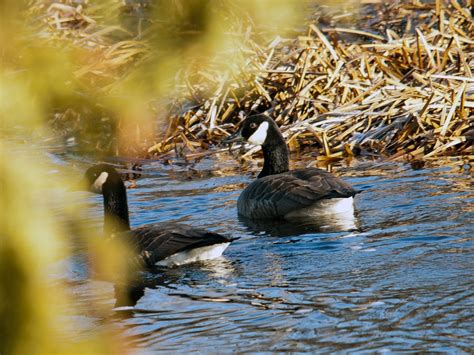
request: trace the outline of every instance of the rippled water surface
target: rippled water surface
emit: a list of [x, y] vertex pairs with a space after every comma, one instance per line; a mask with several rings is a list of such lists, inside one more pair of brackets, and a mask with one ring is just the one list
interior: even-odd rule
[[[207, 161], [194, 168], [201, 172], [192, 176], [187, 169], [150, 164], [144, 166], [145, 176], [137, 181], [137, 188], [128, 190], [132, 225], [136, 226], [152, 222], [169, 221], [183, 222], [239, 237], [220, 260], [161, 270], [145, 275], [144, 288], [138, 287], [131, 293], [140, 297], [132, 310], [115, 311], [115, 322], [132, 346], [148, 350], [189, 352], [272, 351], [414, 350], [459, 351], [471, 352], [474, 347], [474, 205], [471, 172], [442, 166], [415, 170], [403, 164], [364, 164], [339, 171], [349, 182], [362, 191], [355, 200], [360, 232], [313, 231], [288, 225], [254, 226], [237, 218], [236, 201], [243, 186], [253, 178], [249, 175], [219, 176], [211, 172], [216, 170], [217, 162]], [[80, 263], [70, 277], [76, 280], [72, 287], [85, 303], [98, 294], [90, 292], [90, 283], [80, 277]], [[93, 216], [100, 220], [102, 213], [102, 202], [99, 196], [87, 195]], [[105, 282], [96, 282], [110, 293], [99, 300], [113, 307], [116, 302], [112, 285]], [[92, 331], [101, 320], [85, 315], [83, 334]]]

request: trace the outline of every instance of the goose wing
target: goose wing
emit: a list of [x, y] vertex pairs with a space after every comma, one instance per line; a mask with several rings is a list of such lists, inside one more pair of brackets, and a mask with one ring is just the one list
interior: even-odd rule
[[225, 236], [202, 229], [178, 224], [167, 224], [156, 224], [143, 226], [125, 233], [122, 233], [116, 237], [127, 239], [126, 242], [130, 244], [137, 250], [139, 261], [148, 266], [152, 266], [159, 261], [177, 253], [188, 250], [222, 243], [228, 243], [234, 240]]
[[307, 169], [301, 169], [279, 174], [267, 176], [256, 180], [249, 185], [241, 194], [238, 201], [238, 213], [246, 217], [257, 218], [282, 217], [291, 212], [310, 206], [319, 200], [333, 198], [346, 198], [354, 196], [357, 192], [347, 183], [341, 179], [323, 170], [312, 168]]

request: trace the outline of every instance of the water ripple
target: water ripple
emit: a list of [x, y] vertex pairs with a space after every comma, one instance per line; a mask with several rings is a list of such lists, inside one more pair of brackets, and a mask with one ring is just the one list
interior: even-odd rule
[[[156, 352], [288, 352], [309, 351], [313, 352], [356, 351], [364, 352], [407, 351], [471, 352], [474, 347], [474, 243], [472, 177], [446, 168], [411, 170], [403, 165], [387, 164], [370, 171], [365, 164], [347, 180], [363, 191], [355, 200], [360, 230], [349, 232], [324, 231], [305, 224], [294, 225], [282, 223], [254, 224], [238, 219], [235, 204], [241, 189], [250, 179], [246, 176], [221, 177], [208, 174], [196, 179], [168, 171], [152, 174], [138, 181], [138, 188], [131, 190], [129, 195], [132, 225], [172, 220], [183, 222], [242, 237], [230, 246], [221, 260], [169, 269], [160, 269], [138, 288], [137, 304], [132, 308], [117, 312], [117, 323], [130, 343], [140, 349]], [[91, 291], [91, 285], [80, 282], [71, 284], [72, 291], [83, 295], [83, 304], [94, 298], [107, 305], [113, 303], [113, 296]], [[92, 219], [101, 218], [100, 206], [93, 209]]]

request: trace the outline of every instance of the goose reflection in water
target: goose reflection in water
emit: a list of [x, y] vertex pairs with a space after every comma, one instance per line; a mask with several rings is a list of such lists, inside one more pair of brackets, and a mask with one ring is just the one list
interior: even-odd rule
[[260, 220], [250, 219], [239, 215], [239, 220], [251, 233], [259, 233], [263, 232], [269, 236], [278, 237], [301, 235], [310, 233], [347, 232], [360, 231], [357, 210], [353, 213], [340, 215], [336, 214], [329, 214], [314, 216], [308, 216], [296, 218], [289, 220], [284, 219], [272, 220]]
[[[226, 278], [230, 280], [237, 271], [236, 266], [224, 257], [221, 257], [217, 259], [204, 261], [171, 268], [158, 266], [146, 272], [137, 273], [133, 278], [126, 283], [118, 283], [114, 284], [115, 302], [114, 310], [124, 315], [129, 315], [135, 311], [135, 307], [142, 297], [144, 297], [147, 289], [153, 290], [160, 288], [175, 289], [175, 285], [180, 284], [191, 274], [193, 278], [204, 278], [212, 280], [220, 279], [221, 283], [225, 283]], [[177, 296], [189, 298], [193, 298], [196, 296], [180, 293]], [[158, 312], [158, 310], [147, 310], [152, 313]], [[211, 302], [213, 297], [206, 296]], [[141, 308], [139, 312], [145, 312]]]

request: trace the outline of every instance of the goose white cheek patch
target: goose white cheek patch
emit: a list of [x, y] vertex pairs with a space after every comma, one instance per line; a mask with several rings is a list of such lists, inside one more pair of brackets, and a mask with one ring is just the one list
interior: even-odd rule
[[108, 173], [106, 172], [102, 172], [97, 178], [94, 182], [92, 186], [92, 190], [97, 193], [102, 193], [102, 185], [104, 184], [108, 177]]
[[261, 145], [265, 142], [269, 125], [269, 123], [265, 121], [263, 122], [262, 122], [258, 128], [248, 139], [249, 142], [255, 145]]

